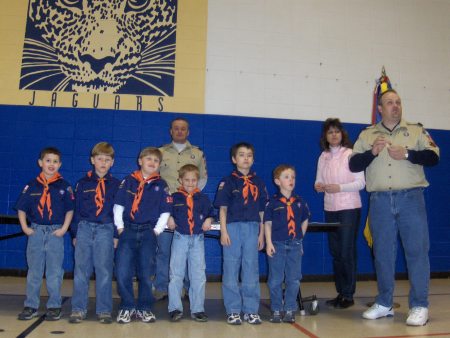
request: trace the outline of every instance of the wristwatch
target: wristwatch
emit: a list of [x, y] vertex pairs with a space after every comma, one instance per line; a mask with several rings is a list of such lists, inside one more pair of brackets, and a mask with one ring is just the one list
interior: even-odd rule
[[405, 160], [407, 160], [409, 156], [409, 153], [407, 149], [406, 152], [404, 156]]

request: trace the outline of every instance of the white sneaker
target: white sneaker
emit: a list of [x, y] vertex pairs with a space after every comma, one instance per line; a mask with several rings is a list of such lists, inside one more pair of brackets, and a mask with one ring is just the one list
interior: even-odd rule
[[363, 312], [362, 316], [363, 318], [372, 320], [384, 317], [391, 317], [394, 315], [394, 311], [392, 307], [387, 307], [374, 303], [369, 309]]
[[231, 325], [241, 325], [242, 321], [240, 315], [241, 314], [236, 313], [232, 313], [228, 315], [227, 316], [227, 323]]
[[257, 325], [262, 323], [260, 316], [257, 314], [246, 314], [248, 313], [244, 314], [244, 320], [246, 321], [250, 324]]
[[141, 320], [143, 322], [148, 323], [152, 323], [156, 321], [156, 317], [155, 316], [151, 311], [142, 310], [137, 310], [136, 313], [136, 318]]
[[135, 315], [136, 311], [134, 309], [130, 310], [127, 310], [121, 309], [117, 317], [117, 322], [123, 324], [130, 323]]
[[409, 314], [407, 320], [406, 319], [406, 324], [412, 326], [421, 326], [425, 325], [428, 321], [428, 308], [422, 307], [413, 307], [413, 308], [409, 310]]

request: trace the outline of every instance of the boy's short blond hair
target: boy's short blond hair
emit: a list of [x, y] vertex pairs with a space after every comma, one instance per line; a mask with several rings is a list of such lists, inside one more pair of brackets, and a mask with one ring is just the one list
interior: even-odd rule
[[185, 164], [187, 165], [183, 165], [178, 171], [180, 180], [181, 179], [182, 179], [186, 173], [190, 172], [194, 172], [198, 180], [200, 177], [200, 172], [197, 166], [196, 166], [192, 164]]
[[47, 147], [43, 149], [42, 149], [39, 156], [39, 159], [42, 160], [44, 159], [45, 155], [49, 154], [53, 154], [59, 157], [60, 162], [61, 160], [61, 154], [60, 150], [55, 147]]
[[112, 159], [114, 159], [114, 157], [115, 153], [113, 148], [112, 145], [106, 142], [99, 142], [92, 148], [91, 153], [91, 157], [94, 157], [98, 155], [102, 155], [111, 156]]
[[139, 155], [139, 159], [140, 159], [147, 156], [152, 155], [156, 156], [159, 160], [161, 163], [162, 159], [162, 153], [158, 148], [154, 147], [147, 147], [143, 149], [142, 149]]
[[290, 169], [296, 173], [295, 167], [291, 165], [287, 164], [282, 164], [278, 166], [273, 170], [273, 179], [279, 179], [283, 171]]

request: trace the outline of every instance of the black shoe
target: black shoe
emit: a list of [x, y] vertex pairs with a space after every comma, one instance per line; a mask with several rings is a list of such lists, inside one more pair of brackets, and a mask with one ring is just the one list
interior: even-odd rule
[[18, 319], [21, 320], [29, 320], [33, 318], [38, 316], [38, 310], [30, 307], [25, 307], [22, 312], [18, 315]]
[[342, 295], [339, 294], [337, 297], [326, 301], [325, 303], [326, 305], [336, 307], [336, 306], [342, 298]]
[[60, 319], [61, 317], [61, 308], [48, 308], [45, 316], [45, 320], [50, 321], [56, 321]]
[[191, 316], [195, 321], [200, 322], [207, 322], [208, 320], [208, 316], [204, 313], [206, 312], [199, 312], [191, 314]]
[[176, 322], [182, 319], [183, 315], [183, 313], [182, 312], [178, 310], [174, 310], [169, 313], [170, 317], [170, 319], [172, 322]]
[[354, 300], [352, 299], [344, 298], [344, 297], [340, 299], [335, 306], [337, 308], [341, 309], [345, 309], [350, 307], [354, 305]]

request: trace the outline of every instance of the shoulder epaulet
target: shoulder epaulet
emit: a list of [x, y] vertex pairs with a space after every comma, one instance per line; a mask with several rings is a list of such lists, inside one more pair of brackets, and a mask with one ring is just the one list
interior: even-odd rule
[[165, 144], [159, 147], [160, 148], [167, 148], [172, 144], [168, 143], [170, 144]]
[[423, 128], [423, 124], [419, 122], [407, 122], [405, 123], [409, 126], [416, 126], [422, 128]]
[[198, 150], [202, 152], [204, 151], [201, 149], [202, 148], [196, 145], [191, 145], [192, 147], [193, 148]]
[[376, 127], [376, 124], [373, 124], [368, 126], [364, 129], [372, 129]]

